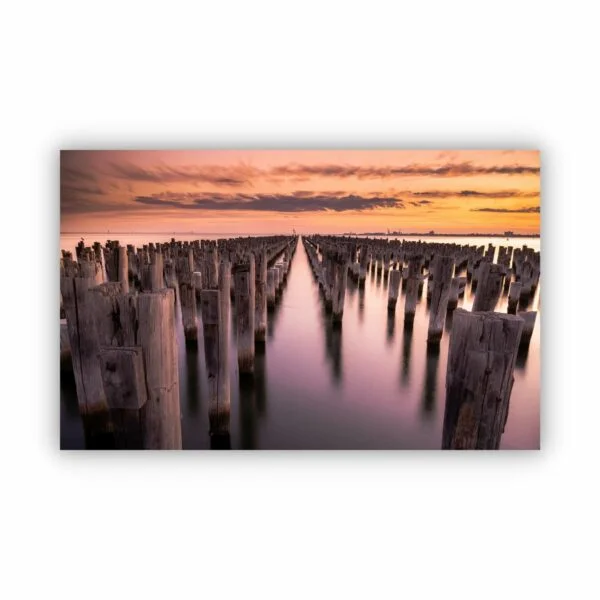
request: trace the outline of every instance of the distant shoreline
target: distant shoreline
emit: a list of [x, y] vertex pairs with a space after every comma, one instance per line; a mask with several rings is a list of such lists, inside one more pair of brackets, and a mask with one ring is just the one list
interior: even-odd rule
[[465, 234], [457, 233], [414, 233], [392, 232], [388, 233], [384, 232], [379, 232], [357, 233], [347, 232], [349, 233], [336, 234], [334, 235], [353, 236], [378, 236], [401, 237], [487, 237], [510, 238], [540, 238], [540, 234], [520, 234], [512, 233], [509, 235], [497, 233], [469, 233]]
[[[417, 237], [494, 237], [503, 238], [507, 237], [512, 238], [540, 238], [540, 234], [520, 234], [512, 233], [509, 235], [498, 233], [431, 233], [375, 232], [357, 233], [353, 232], [337, 233], [316, 233], [312, 232], [303, 234], [299, 233], [295, 235], [325, 235], [352, 236], [356, 237], [363, 236]], [[162, 236], [169, 235], [174, 237], [179, 236], [200, 235], [245, 237], [254, 236], [285, 235], [294, 235], [287, 233], [247, 233], [225, 232], [221, 233], [201, 232], [90, 232], [62, 232], [61, 230], [60, 235], [100, 235], [104, 236], [109, 235], [115, 236], [124, 235], [158, 235]]]

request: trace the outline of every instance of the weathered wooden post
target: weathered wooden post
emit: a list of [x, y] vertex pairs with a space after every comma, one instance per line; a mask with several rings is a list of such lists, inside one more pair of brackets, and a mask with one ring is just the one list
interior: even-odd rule
[[282, 292], [283, 280], [283, 264], [276, 264], [275, 267], [276, 272], [275, 281], [276, 297], [280, 297]]
[[270, 267], [267, 271], [267, 307], [268, 311], [273, 311], [275, 307], [276, 300], [275, 285], [276, 269]]
[[237, 336], [238, 358], [239, 375], [252, 374], [254, 369], [255, 308], [255, 263], [253, 254], [249, 254], [246, 262], [234, 266]]
[[98, 361], [102, 376], [103, 385], [110, 411], [115, 445], [119, 448], [181, 449], [181, 429], [179, 399], [179, 379], [174, 320], [173, 291], [165, 289], [155, 292], [136, 294], [121, 294], [122, 284], [115, 282], [94, 287], [89, 293], [92, 304], [99, 348]]
[[125, 294], [129, 292], [129, 269], [127, 249], [125, 246], [118, 246], [118, 281], [121, 283], [122, 291]]
[[517, 307], [519, 302], [522, 283], [514, 280], [510, 285], [508, 297], [508, 301], [507, 312], [510, 314], [516, 314]]
[[255, 267], [256, 276], [255, 281], [255, 321], [254, 325], [255, 331], [255, 342], [260, 343], [264, 343], [266, 338], [267, 314], [267, 257], [266, 250], [263, 249], [257, 253], [257, 257]]
[[334, 281], [332, 297], [332, 322], [334, 326], [341, 327], [343, 315], [345, 295], [347, 283], [347, 261], [345, 253], [337, 253], [334, 263]]
[[466, 283], [466, 277], [461, 277], [457, 276], [452, 279], [449, 297], [447, 308], [447, 311], [453, 311], [457, 307], [460, 294], [464, 287]]
[[365, 288], [366, 277], [368, 268], [368, 251], [366, 245], [362, 245], [360, 250], [359, 273], [359, 288]]
[[446, 377], [446, 399], [442, 445], [442, 449], [498, 449], [508, 414], [509, 402], [514, 379], [513, 374], [523, 323], [521, 317], [493, 312], [473, 313], [458, 308], [454, 313]]
[[420, 284], [422, 280], [421, 277], [421, 268], [423, 259], [423, 255], [415, 255], [410, 257], [409, 256], [408, 265], [407, 284], [406, 288], [405, 311], [405, 321], [411, 323], [414, 319]]
[[61, 372], [66, 371], [72, 371], [72, 365], [71, 350], [68, 329], [65, 319], [61, 319], [60, 328], [60, 368]]
[[[147, 392], [145, 382], [145, 370], [143, 356], [143, 351], [141, 347], [109, 347], [100, 348], [98, 358], [106, 396], [110, 409], [110, 417], [113, 433], [114, 444], [116, 449], [139, 449], [150, 448], [145, 441], [145, 435], [147, 423], [145, 419], [145, 407], [147, 403]], [[158, 445], [155, 449], [162, 448]]]
[[101, 372], [97, 357], [99, 348], [93, 311], [92, 300], [87, 292], [97, 285], [94, 276], [61, 277], [60, 286], [66, 320], [80, 414], [85, 415], [108, 412], [108, 406], [103, 388]]
[[434, 276], [433, 280], [434, 284], [432, 293], [427, 342], [429, 344], [438, 344], [442, 336], [447, 307], [454, 267], [454, 262], [453, 257], [437, 255], [434, 259]]
[[213, 439], [217, 440], [216, 447], [228, 447], [229, 438], [230, 400], [228, 348], [229, 348], [228, 331], [229, 317], [222, 312], [229, 312], [230, 269], [228, 264], [225, 269], [222, 262], [220, 270], [221, 274], [226, 274], [221, 280], [220, 289], [205, 289], [201, 291], [201, 306], [204, 336], [204, 343], [208, 385], [211, 446]]
[[192, 283], [193, 261], [193, 253], [191, 247], [184, 255], [179, 257], [176, 264], [179, 285], [181, 310], [184, 332], [186, 341], [191, 342], [197, 342], [198, 330], [196, 314], [196, 293]]
[[488, 311], [493, 311], [499, 299], [502, 292], [502, 282], [504, 274], [504, 269], [502, 265], [494, 264], [487, 262], [482, 262], [479, 269], [478, 285], [473, 306], [473, 312]]
[[400, 270], [391, 270], [389, 276], [389, 283], [388, 306], [388, 312], [394, 313], [395, 311], [398, 298], [402, 274]]
[[211, 246], [208, 251], [207, 260], [208, 287], [215, 290], [218, 286], [219, 264], [219, 257], [218, 250], [215, 246]]
[[179, 390], [178, 356], [175, 329], [173, 290], [165, 288], [155, 292], [139, 294], [138, 299], [138, 339], [143, 351], [145, 370], [146, 386], [148, 397], [145, 407], [145, 421], [147, 425], [144, 438], [145, 448], [178, 449], [182, 448]]
[[[219, 409], [223, 410], [226, 406], [227, 428], [229, 427], [230, 390], [229, 365], [230, 312], [230, 302], [229, 291], [231, 284], [231, 263], [227, 257], [223, 256], [220, 262], [218, 273], [219, 297], [219, 368], [218, 385]], [[222, 425], [224, 418], [220, 416], [219, 421]], [[227, 429], [227, 441], [229, 441], [229, 434]]]
[[200, 293], [202, 289], [202, 272], [198, 271], [193, 271], [191, 279], [191, 284], [195, 291], [196, 301], [197, 306], [199, 305], [201, 298]]

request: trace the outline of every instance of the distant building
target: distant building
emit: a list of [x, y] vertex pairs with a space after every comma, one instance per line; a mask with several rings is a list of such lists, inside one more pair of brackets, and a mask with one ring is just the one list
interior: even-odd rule
[[434, 230], [432, 230], [427, 234], [433, 236], [434, 234], [435, 236], [435, 234]]
[[505, 231], [503, 236], [510, 237], [514, 235], [514, 232], [512, 231]]

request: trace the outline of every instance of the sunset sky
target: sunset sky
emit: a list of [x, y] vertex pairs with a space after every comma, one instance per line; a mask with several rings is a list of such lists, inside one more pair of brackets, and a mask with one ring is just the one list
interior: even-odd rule
[[511, 230], [517, 233], [539, 233], [540, 213], [540, 159], [538, 151], [452, 151], [244, 150], [214, 151], [61, 151], [61, 232], [80, 233], [86, 232], [239, 233], [310, 233], [371, 232], [393, 230], [412, 232], [466, 233], [470, 232], [495, 233]]

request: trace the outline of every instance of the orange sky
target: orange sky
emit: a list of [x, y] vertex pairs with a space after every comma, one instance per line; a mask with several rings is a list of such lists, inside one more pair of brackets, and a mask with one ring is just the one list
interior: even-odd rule
[[233, 150], [225, 151], [61, 151], [61, 231], [74, 233], [91, 232], [133, 232], [264, 233], [353, 232], [358, 233], [394, 230], [413, 232], [466, 233], [470, 232], [495, 233], [511, 230], [517, 233], [539, 233], [540, 215], [540, 157], [538, 151], [464, 151]]

